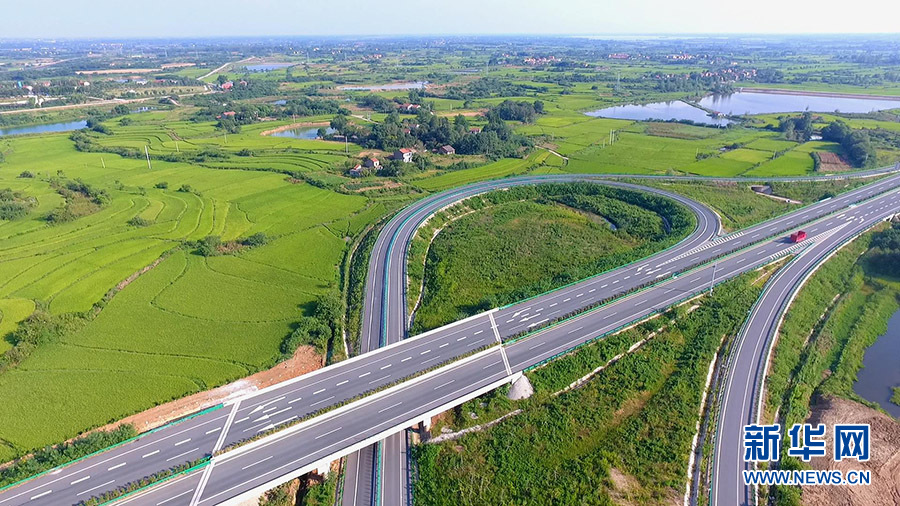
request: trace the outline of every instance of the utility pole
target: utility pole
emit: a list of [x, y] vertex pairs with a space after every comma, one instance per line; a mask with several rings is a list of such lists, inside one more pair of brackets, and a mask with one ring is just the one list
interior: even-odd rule
[[101, 158], [101, 164], [104, 169], [106, 168], [105, 163], [103, 158], [101, 156], [100, 160]]
[[710, 282], [709, 291], [710, 296], [712, 294], [715, 280], [715, 276], [717, 267], [717, 263], [714, 263], [714, 266], [712, 274], [712, 278]]
[[180, 153], [178, 142], [176, 139], [175, 142], [176, 152], [179, 152]]
[[145, 153], [148, 166], [148, 170], [152, 170], [148, 147], [145, 144]]

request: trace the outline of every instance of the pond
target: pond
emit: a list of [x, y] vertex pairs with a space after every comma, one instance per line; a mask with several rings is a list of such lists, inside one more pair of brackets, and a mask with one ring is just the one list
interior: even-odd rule
[[837, 111], [847, 113], [865, 113], [881, 110], [900, 108], [900, 99], [866, 98], [856, 97], [752, 92], [743, 91], [725, 95], [709, 95], [699, 101], [699, 108], [682, 101], [661, 102], [637, 105], [626, 105], [610, 107], [585, 113], [589, 116], [642, 121], [646, 120], [679, 121], [689, 120], [699, 124], [722, 126], [729, 124], [730, 120], [720, 117], [711, 117], [705, 110], [713, 111], [727, 115], [760, 114], [799, 112], [807, 110], [825, 113]]
[[863, 359], [863, 367], [859, 372], [852, 390], [862, 397], [879, 405], [886, 411], [896, 418], [900, 418], [900, 406], [891, 402], [894, 387], [900, 386], [900, 341], [900, 310], [889, 319], [887, 330], [875, 343], [866, 350]]
[[7, 136], [47, 133], [73, 131], [86, 127], [86, 121], [82, 120], [80, 121], [64, 122], [48, 124], [16, 127], [7, 127], [9, 128], [0, 127], [0, 137]]
[[696, 123], [721, 126], [731, 123], [728, 119], [711, 117], [703, 110], [681, 101], [671, 101], [637, 105], [626, 105], [610, 107], [585, 113], [589, 116], [632, 120], [689, 120]]
[[707, 109], [729, 115], [760, 114], [809, 111], [826, 113], [838, 111], [845, 113], [864, 113], [895, 108], [900, 108], [900, 98], [893, 100], [889, 99], [836, 96], [827, 96], [796, 94], [750, 92], [743, 91], [725, 95], [709, 95], [700, 100], [698, 104]]
[[[306, 140], [314, 140], [318, 138], [317, 132], [320, 127], [313, 127], [311, 128], [299, 128], [272, 133], [271, 136], [276, 137], [282, 137]], [[336, 130], [326, 126], [326, 134], [332, 134], [336, 132]]]
[[246, 71], [254, 73], [259, 72], [268, 72], [284, 68], [293, 66], [295, 64], [289, 63], [270, 63], [266, 64], [261, 64], [247, 65], [244, 67]]
[[341, 86], [338, 88], [344, 90], [365, 91], [399, 90], [420, 89], [424, 89], [428, 82], [426, 81], [417, 81], [415, 82], [396, 83], [379, 85], [355, 86]]

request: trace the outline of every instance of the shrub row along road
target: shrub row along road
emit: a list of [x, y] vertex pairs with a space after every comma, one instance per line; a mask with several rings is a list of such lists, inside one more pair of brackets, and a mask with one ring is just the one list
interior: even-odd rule
[[[844, 219], [862, 220], [859, 226], [869, 226], [877, 220], [876, 214], [896, 207], [897, 194], [877, 195], [900, 186], [900, 177], [891, 177], [726, 237], [709, 241], [716, 229], [709, 217], [698, 216], [698, 229], [709, 235], [697, 232], [680, 245], [642, 261], [530, 300], [459, 322], [343, 362], [260, 392], [220, 409], [145, 436], [141, 439], [0, 493], [0, 504], [71, 504], [181, 462], [195, 458], [279, 424], [351, 398], [519, 333], [523, 326], [559, 316], [659, 279], [658, 284], [501, 348], [497, 345], [462, 361], [382, 393], [216, 458], [205, 470], [180, 477], [126, 501], [142, 504], [215, 504], [249, 495], [303, 470], [384, 437], [436, 409], [444, 409], [464, 397], [504, 382], [513, 374], [704, 290], [715, 280], [723, 280], [746, 271], [795, 246], [781, 239], [764, 240], [809, 220], [828, 216], [818, 223], [805, 226], [812, 242], [847, 236], [848, 226], [838, 227]], [[668, 277], [723, 253], [756, 243], [753, 247], [677, 277]], [[392, 274], [403, 267], [404, 261], [390, 260], [385, 271]], [[861, 201], [855, 208], [843, 211], [848, 205]]]

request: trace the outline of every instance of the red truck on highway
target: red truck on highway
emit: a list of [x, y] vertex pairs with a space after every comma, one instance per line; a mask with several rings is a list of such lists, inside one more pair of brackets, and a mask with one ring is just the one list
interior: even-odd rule
[[790, 235], [791, 242], [796, 243], [798, 243], [802, 241], [807, 238], [807, 235], [805, 231], [801, 230], [796, 232], [795, 232]]

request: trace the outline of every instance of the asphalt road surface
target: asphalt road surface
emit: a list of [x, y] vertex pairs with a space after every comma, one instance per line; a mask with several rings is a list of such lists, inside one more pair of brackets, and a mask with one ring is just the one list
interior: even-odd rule
[[[899, 186], [900, 177], [894, 176], [727, 237], [693, 243], [689, 240], [650, 258], [515, 305], [468, 319], [311, 373], [228, 406], [156, 432], [128, 444], [0, 493], [0, 506], [16, 504], [71, 504], [170, 466], [187, 461], [290, 420], [301, 417], [479, 349], [551, 319], [656, 280], [660, 283], [503, 347], [496, 347], [391, 390], [389, 394], [372, 397], [273, 436], [260, 444], [222, 455], [202, 473], [192, 473], [126, 501], [141, 504], [191, 504], [194, 493], [182, 493], [204, 482], [199, 504], [217, 504], [350, 447], [353, 443], [384, 436], [436, 408], [508, 378], [510, 372], [517, 372], [700, 292], [714, 282], [732, 277], [795, 247], [780, 237], [767, 241], [810, 220], [831, 215], [818, 223], [805, 225], [811, 243], [844, 240], [854, 229], [871, 226], [880, 216], [897, 208], [897, 194], [876, 195]], [[758, 242], [753, 247], [676, 277], [672, 275], [733, 250]], [[402, 258], [392, 261], [390, 253], [386, 273], [402, 270]], [[870, 199], [847, 210], [848, 205], [864, 199]]]

